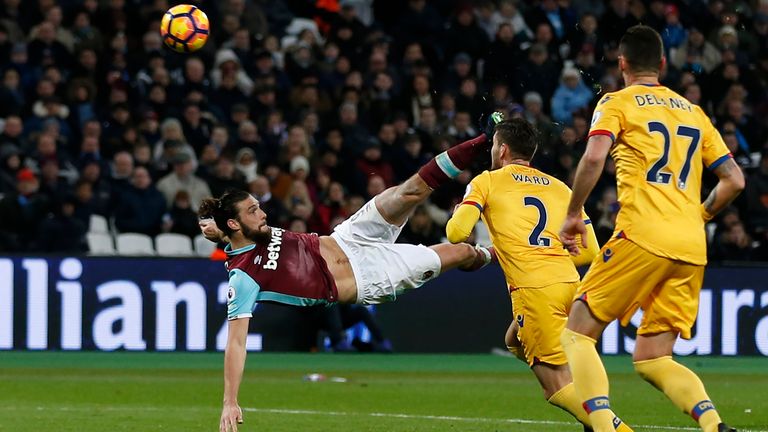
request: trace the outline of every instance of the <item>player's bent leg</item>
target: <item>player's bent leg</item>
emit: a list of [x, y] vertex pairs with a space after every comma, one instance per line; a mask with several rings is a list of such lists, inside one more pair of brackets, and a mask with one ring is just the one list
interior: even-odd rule
[[672, 349], [679, 333], [671, 331], [653, 335], [638, 335], [633, 359], [636, 372], [644, 379], [661, 391], [681, 410], [698, 422], [704, 432], [717, 432], [722, 422], [718, 413], [706, 392], [703, 383], [696, 374], [672, 358]]
[[570, 312], [567, 327], [562, 333], [561, 342], [567, 357], [577, 394], [580, 400], [584, 401], [584, 407], [588, 414], [594, 431], [599, 432], [612, 432], [625, 424], [615, 425], [613, 421], [616, 417], [611, 409], [608, 397], [609, 385], [608, 378], [595, 346], [597, 337], [601, 334], [607, 323], [601, 322], [594, 317], [585, 303], [581, 301], [575, 301]]
[[375, 197], [376, 208], [385, 220], [392, 225], [400, 226], [404, 224], [416, 207], [424, 202], [431, 195], [432, 190], [422, 178], [415, 174], [400, 185], [389, 188]]

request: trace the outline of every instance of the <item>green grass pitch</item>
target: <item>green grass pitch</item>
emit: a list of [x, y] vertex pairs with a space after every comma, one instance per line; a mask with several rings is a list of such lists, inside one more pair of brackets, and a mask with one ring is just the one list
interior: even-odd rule
[[[522, 363], [507, 357], [487, 355], [348, 355], [316, 354], [250, 354], [239, 399], [246, 417], [239, 431], [582, 431], [569, 417], [544, 401], [534, 377]], [[0, 431], [217, 431], [222, 395], [222, 353], [106, 353], [0, 352]], [[761, 358], [692, 358], [681, 360], [700, 374], [723, 417], [741, 431], [768, 431], [768, 360]], [[676, 410], [661, 394], [633, 374], [629, 357], [607, 357], [606, 362], [612, 386], [612, 404], [619, 415], [637, 431], [665, 431], [698, 430], [692, 420]], [[321, 373], [329, 377], [344, 377], [347, 382], [309, 382], [301, 379], [307, 373]]]

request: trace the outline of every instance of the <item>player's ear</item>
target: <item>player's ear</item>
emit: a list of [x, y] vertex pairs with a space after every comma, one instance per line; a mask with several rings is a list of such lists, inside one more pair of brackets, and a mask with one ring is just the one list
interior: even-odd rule
[[228, 218], [227, 223], [228, 226], [231, 230], [236, 231], [240, 229], [240, 225], [238, 221], [234, 219], [229, 219]]
[[667, 64], [667, 61], [666, 56], [662, 55], [659, 71], [661, 72], [664, 71], [665, 68]]

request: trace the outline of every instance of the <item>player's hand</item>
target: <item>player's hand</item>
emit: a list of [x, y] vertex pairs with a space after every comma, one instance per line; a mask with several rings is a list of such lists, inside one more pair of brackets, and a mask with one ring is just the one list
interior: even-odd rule
[[483, 127], [483, 131], [486, 137], [488, 143], [492, 143], [496, 125], [504, 120], [504, 115], [500, 112], [496, 111], [487, 117], [485, 124], [481, 123]]
[[199, 219], [199, 226], [204, 237], [210, 241], [217, 243], [222, 240], [223, 233], [218, 227], [215, 222], [212, 218], [208, 219]]
[[578, 238], [579, 236], [580, 238], [581, 247], [587, 249], [587, 233], [586, 226], [581, 215], [568, 215], [560, 231], [559, 236], [561, 241], [570, 254], [576, 256], [580, 254]]
[[220, 422], [220, 432], [237, 432], [237, 425], [243, 423], [243, 417], [241, 409], [237, 403], [225, 403], [222, 412]]

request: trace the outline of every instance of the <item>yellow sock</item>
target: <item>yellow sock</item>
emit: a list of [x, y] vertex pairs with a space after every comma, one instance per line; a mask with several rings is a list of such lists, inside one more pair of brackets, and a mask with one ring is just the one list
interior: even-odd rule
[[580, 400], [577, 396], [573, 383], [569, 383], [551, 396], [548, 400], [549, 403], [562, 409], [568, 412], [580, 422], [585, 425], [591, 427], [591, 422], [588, 415], [584, 409]]
[[716, 432], [721, 419], [713, 404], [709, 399], [703, 384], [696, 374], [684, 366], [676, 362], [669, 356], [654, 359], [634, 362], [635, 369], [641, 377], [663, 392], [677, 407], [697, 421], [704, 432]]
[[610, 407], [608, 396], [609, 385], [607, 375], [595, 347], [596, 341], [589, 337], [575, 332], [566, 328], [562, 333], [561, 342], [567, 357], [577, 395], [583, 401], [583, 407], [589, 415], [593, 430], [597, 432], [611, 432], [615, 431], [613, 420], [615, 416]]

